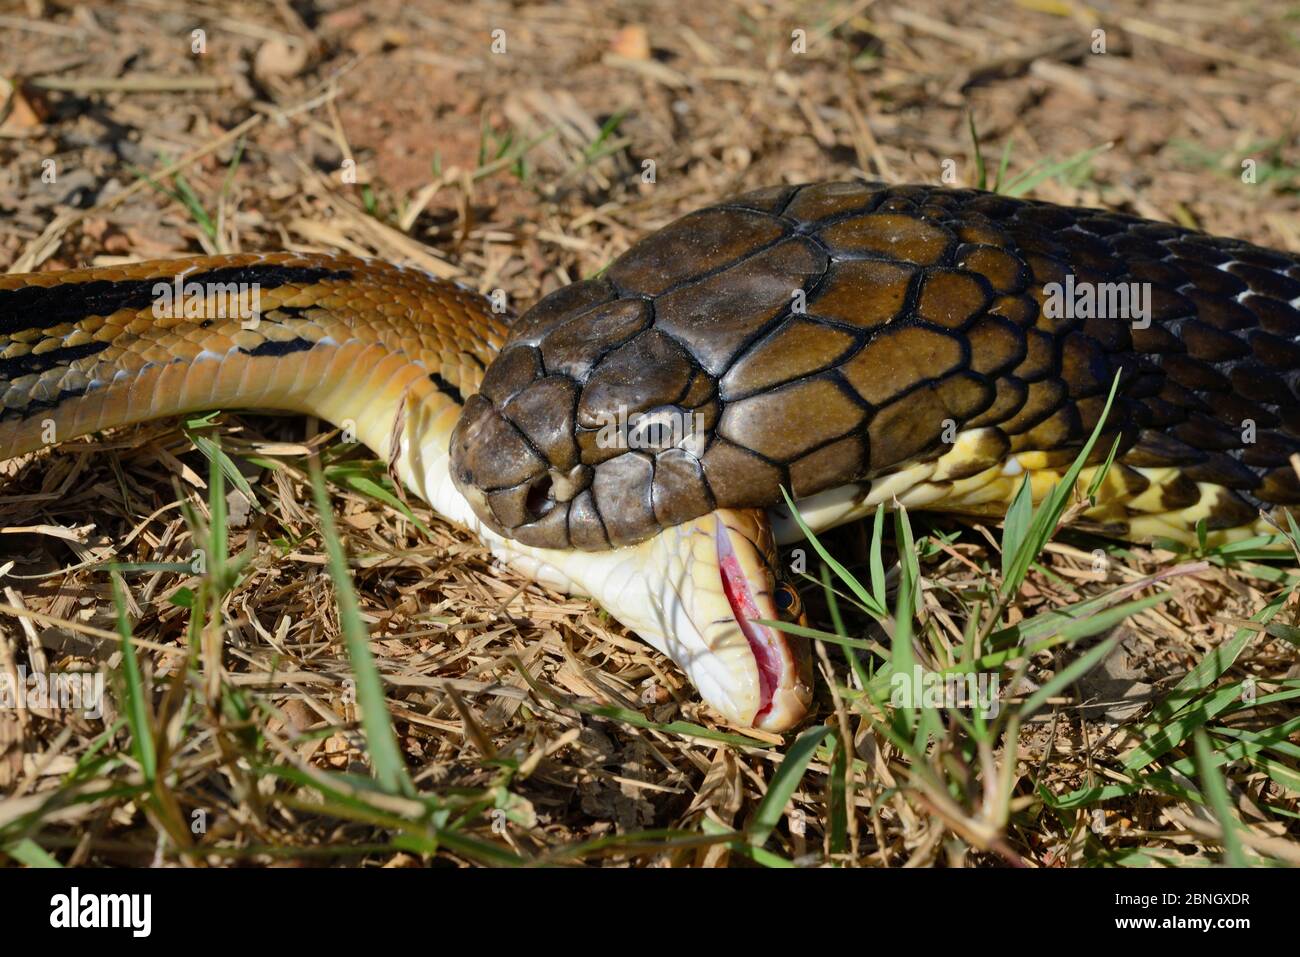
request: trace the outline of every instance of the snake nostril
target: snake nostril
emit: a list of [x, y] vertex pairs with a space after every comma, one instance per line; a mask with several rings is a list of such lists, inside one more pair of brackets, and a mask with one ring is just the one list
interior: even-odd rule
[[553, 493], [553, 483], [550, 475], [544, 475], [533, 483], [529, 488], [525, 501], [526, 511], [533, 520], [539, 519], [547, 514], [554, 507], [556, 503]]

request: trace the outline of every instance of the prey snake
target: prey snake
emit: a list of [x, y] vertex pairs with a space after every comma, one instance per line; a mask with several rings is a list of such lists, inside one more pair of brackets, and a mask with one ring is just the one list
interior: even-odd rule
[[[216, 407], [287, 409], [346, 423], [440, 514], [475, 533], [503, 560], [554, 588], [589, 595], [684, 669], [706, 701], [732, 722], [779, 730], [799, 722], [812, 700], [808, 648], [756, 620], [801, 617], [791, 589], [780, 581], [775, 546], [798, 535], [780, 495], [789, 488], [815, 531], [849, 520], [885, 502], [979, 516], [1000, 515], [1022, 481], [1041, 499], [1098, 424], [1108, 387], [1119, 376], [1117, 399], [1082, 477], [1087, 482], [1117, 441], [1118, 454], [1083, 521], [1118, 538], [1234, 538], [1265, 527], [1267, 511], [1300, 503], [1300, 484], [1288, 460], [1300, 447], [1300, 260], [1293, 255], [1119, 214], [934, 187], [850, 183], [771, 187], [690, 214], [636, 244], [598, 277], [559, 289], [509, 327], [476, 294], [410, 269], [345, 256], [279, 253], [214, 257], [0, 277], [0, 459], [106, 427]], [[201, 291], [231, 283], [257, 286], [261, 305], [256, 321], [212, 315], [212, 296], [192, 313], [159, 306], [167, 284]]]

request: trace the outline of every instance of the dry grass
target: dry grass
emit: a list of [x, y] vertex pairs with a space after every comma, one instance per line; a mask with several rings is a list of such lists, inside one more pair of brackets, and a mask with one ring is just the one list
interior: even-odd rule
[[[973, 114], [990, 165], [1008, 143], [1013, 175], [1113, 145], [1034, 183], [1037, 198], [1118, 208], [1300, 251], [1296, 12], [1261, 3], [1115, 3], [1104, 14], [1056, 0], [977, 9], [955, 1], [820, 4], [694, 2], [666, 16], [619, 4], [177, 2], [146, 0], [71, 5], [30, 0], [0, 19], [0, 75], [19, 85], [0, 105], [0, 262], [13, 271], [235, 250], [333, 249], [392, 258], [508, 294], [522, 309], [555, 286], [596, 272], [636, 239], [690, 207], [767, 183], [863, 175], [894, 181], [977, 181], [967, 120]], [[1219, 818], [1182, 796], [1149, 790], [1053, 811], [1039, 797], [1116, 781], [1148, 709], [1197, 663], [1296, 581], [1282, 568], [1113, 549], [1098, 575], [1087, 540], [1051, 546], [1024, 585], [1012, 621], [1127, 583], [1170, 593], [1120, 626], [1124, 650], [1098, 679], [1060, 691], [1013, 737], [1018, 749], [971, 750], [957, 727], [916, 766], [851, 690], [860, 683], [834, 645], [822, 649], [821, 719], [852, 744], [853, 764], [823, 741], [797, 781], [776, 778], [789, 742], [743, 739], [705, 712], [675, 669], [587, 603], [550, 596], [493, 565], [477, 544], [412, 501], [407, 515], [342, 480], [382, 472], [297, 419], [225, 415], [211, 428], [248, 477], [257, 503], [230, 491], [229, 553], [250, 558], [209, 618], [176, 604], [204, 588], [205, 576], [156, 568], [125, 575], [127, 608], [150, 702], [160, 776], [143, 776], [124, 713], [91, 720], [63, 710], [0, 711], [0, 831], [17, 860], [104, 864], [342, 861], [401, 866], [439, 856], [478, 863], [502, 858], [718, 866], [749, 858], [885, 866], [1014, 862], [1033, 866], [1220, 857]], [[77, 443], [8, 466], [0, 499], [0, 668], [97, 668], [128, 675], [106, 563], [186, 562], [209, 506], [207, 462], [178, 423], [161, 423]], [[417, 799], [368, 793], [370, 766], [306, 465], [308, 449], [321, 449], [365, 624]], [[1296, 863], [1297, 738], [1282, 702], [1219, 720], [1244, 731], [1284, 727], [1273, 774], [1247, 761], [1226, 775], [1248, 852]], [[999, 532], [930, 525], [920, 591], [932, 632], [960, 645], [970, 595], [987, 586]], [[1295, 645], [1269, 635], [1249, 643], [1219, 684], [1255, 677], [1266, 692], [1295, 677]], [[868, 531], [849, 527], [827, 536], [828, 547], [854, 571], [866, 567]], [[1059, 648], [1025, 662], [1025, 695], [1057, 675], [1074, 653]], [[877, 625], [849, 616], [849, 634], [889, 644]], [[804, 591], [823, 627], [832, 617], [812, 587]], [[1105, 29], [1106, 55], [1090, 53], [1094, 28]], [[1192, 755], [1190, 738], [1153, 767]], [[1256, 183], [1241, 182], [1242, 160], [1256, 160]], [[804, 30], [807, 53], [791, 52], [791, 30]], [[193, 29], [205, 29], [206, 52], [191, 54]], [[505, 53], [490, 50], [495, 29], [505, 29]], [[767, 836], [765, 853], [735, 835]], [[954, 787], [936, 791], [926, 765]]]

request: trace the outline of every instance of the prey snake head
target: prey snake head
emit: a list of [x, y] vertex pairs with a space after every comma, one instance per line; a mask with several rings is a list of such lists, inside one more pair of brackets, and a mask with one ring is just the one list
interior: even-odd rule
[[[807, 641], [761, 622], [772, 621], [806, 624], [796, 589], [781, 578], [768, 517], [761, 510], [720, 510], [670, 529], [667, 545], [676, 537], [681, 544], [674, 550], [682, 567], [670, 601], [663, 603], [670, 612], [674, 660], [687, 672], [705, 700], [735, 723], [773, 731], [787, 730], [803, 719], [811, 701], [811, 657]], [[683, 635], [708, 650], [701, 654], [685, 645]]]
[[772, 731], [786, 731], [805, 719], [812, 699], [811, 656], [807, 641], [760, 622], [807, 623], [795, 590], [781, 575], [770, 523], [764, 511], [723, 509], [671, 527], [638, 544], [603, 552], [536, 549], [501, 539], [488, 529], [479, 532], [503, 560], [530, 577], [567, 592], [588, 594], [652, 646], [669, 657], [685, 672], [705, 702], [732, 724]]

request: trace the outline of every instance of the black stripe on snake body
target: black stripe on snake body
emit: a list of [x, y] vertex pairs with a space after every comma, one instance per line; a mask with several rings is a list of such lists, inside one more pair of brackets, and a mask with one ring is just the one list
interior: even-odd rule
[[37, 414], [51, 411], [60, 406], [63, 402], [80, 397], [92, 390], [88, 386], [70, 389], [64, 389], [55, 397], [48, 399], [33, 398], [24, 406], [20, 408], [0, 408], [0, 423], [28, 419]]
[[[32, 285], [12, 290], [0, 290], [0, 336], [9, 336], [33, 329], [48, 329], [94, 316], [108, 316], [124, 309], [143, 310], [159, 299], [155, 292], [157, 284], [176, 282], [177, 276], [159, 276], [154, 278], [122, 280], [99, 280], [77, 283], [64, 282], [48, 286]], [[222, 268], [181, 277], [184, 284], [256, 286], [268, 290], [292, 284], [313, 284], [329, 280], [346, 281], [352, 278], [351, 271], [306, 267], [270, 265], [251, 265]]]
[[267, 340], [250, 350], [244, 349], [238, 350], [248, 355], [256, 357], [267, 356], [274, 356], [278, 357], [312, 349], [317, 343], [311, 340], [298, 338], [283, 341]]
[[75, 345], [51, 349], [37, 353], [31, 353], [0, 359], [0, 382], [14, 379], [27, 375], [39, 374], [58, 367], [68, 365], [75, 360], [96, 354], [109, 347], [110, 342], [91, 341]]
[[459, 404], [463, 404], [466, 397], [457, 387], [453, 385], [438, 372], [434, 372], [429, 375], [429, 379], [441, 393], [448, 396]]

